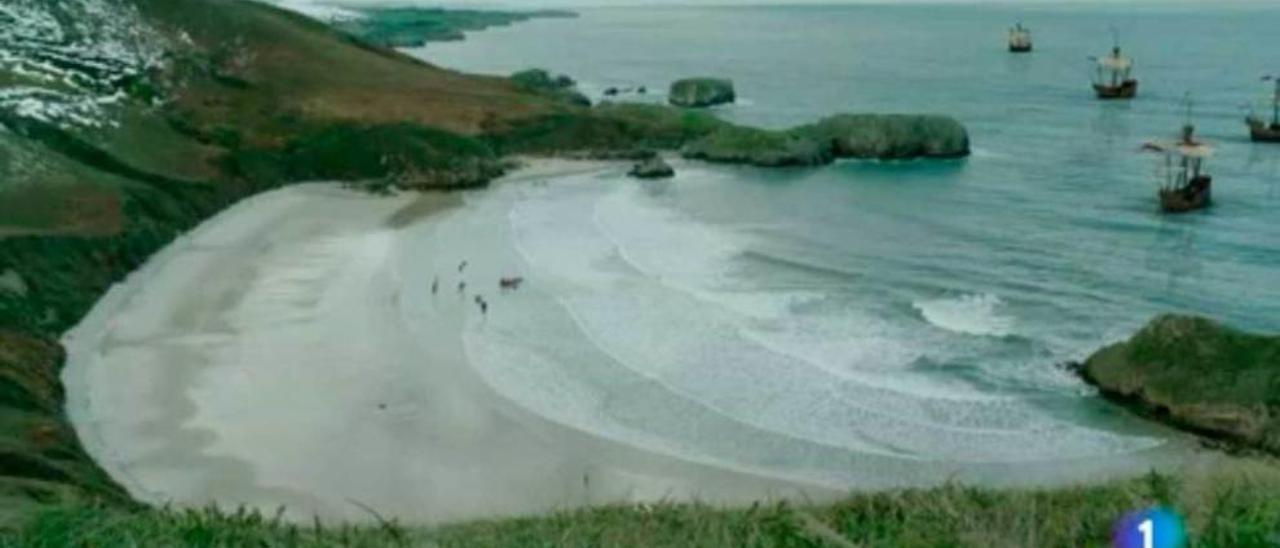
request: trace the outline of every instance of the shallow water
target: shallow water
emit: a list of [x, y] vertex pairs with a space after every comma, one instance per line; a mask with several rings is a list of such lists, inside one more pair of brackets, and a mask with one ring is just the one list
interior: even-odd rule
[[[1048, 346], [1021, 332], [1016, 308], [990, 293], [936, 298], [907, 282], [875, 281], [874, 272], [779, 255], [776, 219], [717, 221], [696, 217], [677, 205], [684, 195], [731, 193], [741, 174], [681, 163], [675, 181], [641, 182], [621, 178], [621, 170], [511, 184], [467, 196], [465, 208], [438, 222], [430, 240], [402, 242], [403, 253], [431, 249], [434, 264], [456, 262], [479, 250], [505, 258], [504, 272], [526, 276], [526, 286], [493, 297], [488, 317], [473, 317], [462, 334], [469, 362], [497, 392], [541, 417], [638, 449], [720, 467], [837, 488], [867, 488], [940, 482], [950, 478], [1003, 484], [1075, 481], [1178, 461], [1169, 434], [1126, 417], [1089, 394], [1078, 381], [1052, 365], [1059, 359]], [[409, 260], [402, 265], [401, 280], [427, 279], [439, 273]], [[409, 290], [405, 306], [431, 306]], [[437, 244], [472, 241], [485, 234], [478, 246]]]
[[[845, 162], [813, 171], [687, 166], [673, 182], [639, 183], [623, 179], [554, 184], [513, 202], [507, 218], [525, 269], [544, 298], [497, 310], [486, 334], [472, 334], [473, 359], [517, 399], [567, 421], [595, 414], [673, 443], [699, 443], [698, 426], [674, 433], [691, 414], [642, 393], [661, 390], [745, 429], [744, 441], [764, 431], [843, 450], [908, 459], [972, 462], [1025, 462], [1132, 452], [1159, 442], [1116, 430], [1114, 414], [1055, 364], [1082, 357], [1164, 311], [1205, 314], [1248, 329], [1280, 330], [1280, 189], [1275, 185], [1280, 148], [1248, 143], [1240, 106], [1265, 89], [1257, 77], [1269, 70], [1280, 10], [1259, 8], [877, 7], [586, 9], [578, 19], [539, 21], [472, 35], [463, 43], [433, 44], [414, 53], [445, 66], [500, 74], [535, 65], [577, 77], [587, 92], [639, 84], [658, 91], [676, 77], [707, 73], [734, 79], [744, 100], [717, 113], [738, 122], [784, 128], [839, 111], [944, 112], [970, 127], [975, 155], [957, 162]], [[1156, 212], [1154, 158], [1137, 152], [1144, 139], [1171, 136], [1182, 121], [1183, 98], [1190, 89], [1201, 136], [1219, 144], [1214, 208], [1174, 218]], [[1112, 25], [1136, 60], [1141, 96], [1131, 103], [1102, 104], [1090, 96], [1087, 59], [1110, 46]], [[1015, 57], [1004, 52], [1004, 27], [1020, 19], [1036, 31], [1036, 53]]]

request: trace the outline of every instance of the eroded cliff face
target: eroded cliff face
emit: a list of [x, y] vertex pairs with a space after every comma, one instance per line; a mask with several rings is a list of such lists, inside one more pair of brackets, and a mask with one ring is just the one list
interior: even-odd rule
[[1101, 349], [1086, 360], [1080, 370], [1083, 377], [1108, 397], [1123, 403], [1146, 415], [1201, 434], [1280, 454], [1280, 336], [1267, 336], [1245, 333], [1203, 318], [1167, 315], [1156, 318], [1127, 341]]

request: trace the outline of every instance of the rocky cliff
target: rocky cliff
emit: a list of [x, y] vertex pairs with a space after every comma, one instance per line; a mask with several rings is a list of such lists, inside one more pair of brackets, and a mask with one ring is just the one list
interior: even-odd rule
[[1127, 341], [1103, 348], [1088, 358], [1080, 368], [1081, 375], [1105, 395], [1146, 415], [1195, 432], [1280, 454], [1280, 336], [1264, 336], [1242, 332], [1204, 318], [1168, 315], [1156, 318]]

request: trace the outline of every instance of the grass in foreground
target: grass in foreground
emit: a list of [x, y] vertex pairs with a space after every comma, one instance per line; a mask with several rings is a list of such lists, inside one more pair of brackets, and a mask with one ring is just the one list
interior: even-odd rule
[[1193, 546], [1220, 547], [1280, 546], [1280, 473], [1273, 464], [1251, 465], [1229, 475], [1220, 471], [1208, 477], [1149, 475], [1143, 478], [1098, 486], [1031, 491], [993, 490], [958, 486], [855, 495], [838, 503], [826, 505], [775, 503], [742, 509], [722, 509], [700, 504], [663, 504], [601, 507], [560, 512], [548, 516], [474, 522], [429, 529], [409, 528], [390, 522], [365, 527], [329, 527], [289, 524], [251, 512], [224, 513], [213, 510], [125, 510], [109, 506], [73, 505], [51, 506], [34, 513], [24, 527], [0, 538], [0, 545], [44, 547], [79, 546], [595, 546], [754, 546], [766, 547], [849, 546], [920, 547], [945, 546], [1015, 547], [1048, 546], [1107, 546], [1111, 524], [1125, 512], [1154, 505], [1171, 506], [1184, 516]]

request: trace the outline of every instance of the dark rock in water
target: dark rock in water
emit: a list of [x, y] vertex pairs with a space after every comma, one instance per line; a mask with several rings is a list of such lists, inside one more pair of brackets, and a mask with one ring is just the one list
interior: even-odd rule
[[638, 95], [639, 94], [647, 94], [647, 88], [644, 86], [640, 86], [637, 90]]
[[553, 82], [556, 87], [561, 88], [570, 88], [576, 86], [576, 82], [570, 77], [566, 75], [561, 74], [561, 75], [556, 76]]
[[672, 167], [659, 157], [655, 157], [639, 162], [629, 171], [628, 175], [638, 178], [645, 179], [667, 178], [675, 176], [675, 172]]
[[710, 78], [703, 77], [678, 80], [671, 85], [668, 100], [672, 105], [689, 108], [700, 108], [734, 102], [736, 98], [733, 83], [728, 79]]
[[686, 158], [722, 163], [746, 164], [762, 167], [810, 166], [826, 164], [832, 160], [831, 150], [825, 144], [808, 137], [789, 132], [731, 126], [720, 129], [683, 147], [681, 153]]
[[830, 145], [834, 156], [840, 158], [906, 159], [922, 157], [935, 158], [951, 158], [967, 156], [970, 152], [968, 135], [965, 127], [953, 118], [939, 115], [869, 114], [844, 114], [826, 118], [813, 125], [800, 128], [795, 131]]
[[618, 88], [614, 87], [609, 87], [604, 90], [603, 94], [606, 96], [615, 96], [619, 94]]
[[1156, 318], [1127, 341], [1101, 349], [1086, 360], [1080, 373], [1086, 381], [1098, 387], [1103, 395], [1150, 417], [1202, 435], [1280, 454], [1280, 336], [1265, 336], [1245, 333], [1203, 318], [1167, 315]]
[[562, 97], [568, 102], [575, 105], [587, 107], [593, 106], [591, 100], [584, 94], [575, 90], [567, 90], [562, 93]]
[[1084, 367], [1084, 363], [1077, 361], [1069, 361], [1056, 364], [1056, 367], [1066, 372], [1077, 375], [1082, 374]]

